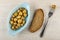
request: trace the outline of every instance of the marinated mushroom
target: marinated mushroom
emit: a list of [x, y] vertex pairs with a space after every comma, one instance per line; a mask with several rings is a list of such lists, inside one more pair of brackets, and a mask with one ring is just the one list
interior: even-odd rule
[[9, 23], [11, 24], [11, 29], [13, 30], [17, 30], [23, 26], [24, 26], [24, 25], [26, 22], [26, 18], [28, 14], [27, 15], [27, 10], [24, 8], [19, 8], [18, 10], [14, 12], [10, 19]]

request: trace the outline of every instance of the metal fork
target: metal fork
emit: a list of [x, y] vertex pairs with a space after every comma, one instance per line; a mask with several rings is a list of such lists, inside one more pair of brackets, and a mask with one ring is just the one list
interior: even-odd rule
[[43, 29], [40, 35], [40, 37], [43, 37], [44, 32], [49, 19], [53, 14], [54, 10], [55, 12], [56, 5], [52, 5], [50, 10], [48, 14], [48, 18], [47, 19], [43, 26]]

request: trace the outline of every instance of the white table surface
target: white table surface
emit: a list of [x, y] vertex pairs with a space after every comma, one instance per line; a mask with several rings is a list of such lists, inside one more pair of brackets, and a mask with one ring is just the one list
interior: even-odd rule
[[[60, 0], [0, 0], [0, 40], [60, 40]], [[50, 18], [45, 32], [43, 37], [41, 39], [39, 36], [41, 32], [42, 28], [36, 32], [34, 33], [29, 32], [28, 28], [27, 28], [23, 31], [17, 35], [15, 36], [10, 36], [7, 31], [7, 18], [9, 14], [9, 13], [12, 9], [13, 8], [17, 5], [21, 3], [24, 3], [22, 2], [26, 2], [30, 4], [32, 11], [33, 13], [35, 9], [38, 8], [42, 8], [44, 10], [45, 16], [46, 18], [50, 8], [48, 7], [52, 4], [56, 4], [57, 6], [56, 11], [55, 9], [54, 15]]]

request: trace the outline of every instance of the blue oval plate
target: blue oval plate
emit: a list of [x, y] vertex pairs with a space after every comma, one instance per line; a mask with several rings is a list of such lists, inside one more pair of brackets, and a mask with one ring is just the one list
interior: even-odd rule
[[[17, 5], [9, 14], [7, 22], [8, 20], [8, 32], [12, 35], [16, 35], [16, 34], [21, 32], [22, 31], [27, 27], [28, 27], [31, 14], [30, 13], [30, 8], [29, 4], [25, 3], [24, 3], [20, 5]], [[20, 8], [22, 8], [22, 7], [26, 9], [27, 9], [28, 12], [28, 16], [26, 18], [26, 22], [24, 26], [19, 29], [15, 31], [11, 29], [11, 24], [9, 22], [11, 17], [14, 12]]]

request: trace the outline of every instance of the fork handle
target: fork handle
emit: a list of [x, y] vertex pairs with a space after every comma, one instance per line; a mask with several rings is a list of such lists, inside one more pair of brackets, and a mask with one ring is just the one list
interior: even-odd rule
[[48, 18], [47, 20], [43, 26], [43, 29], [40, 35], [40, 37], [43, 37], [44, 32], [47, 24], [48, 22]]

